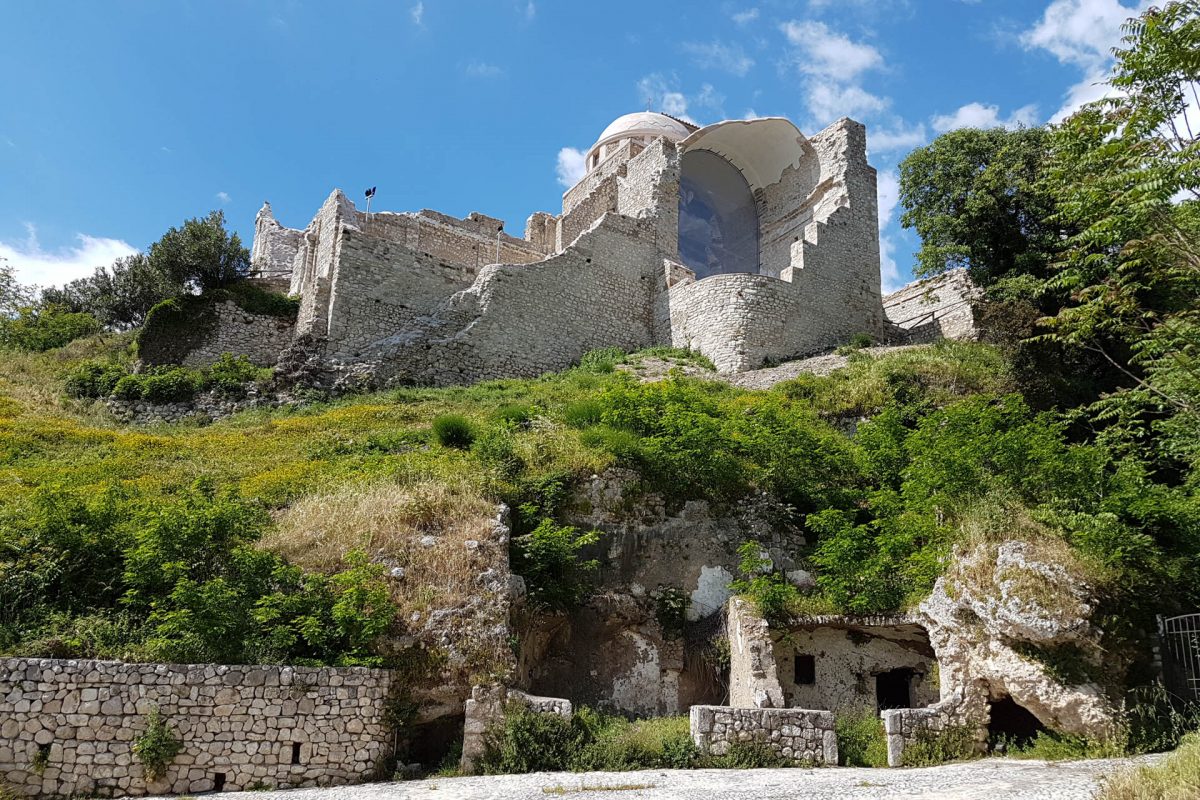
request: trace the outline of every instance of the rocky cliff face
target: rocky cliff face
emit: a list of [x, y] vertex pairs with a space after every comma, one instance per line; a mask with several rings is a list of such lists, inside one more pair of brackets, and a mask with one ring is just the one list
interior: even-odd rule
[[959, 550], [948, 573], [938, 580], [931, 595], [919, 605], [940, 665], [943, 698], [962, 695], [969, 701], [1011, 699], [1037, 717], [1048, 728], [1074, 734], [1095, 736], [1111, 729], [1116, 708], [1098, 681], [1079, 678], [1097, 673], [1103, 654], [1100, 643], [1101, 633], [1089, 620], [1094, 609], [1094, 592], [1078, 562], [1064, 543], [1051, 540], [987, 542]]

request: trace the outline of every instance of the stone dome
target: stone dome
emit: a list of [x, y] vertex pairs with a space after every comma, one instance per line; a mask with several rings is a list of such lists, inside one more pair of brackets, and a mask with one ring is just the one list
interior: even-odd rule
[[588, 153], [586, 163], [589, 172], [605, 157], [604, 149], [605, 145], [628, 139], [637, 139], [647, 142], [658, 137], [663, 137], [672, 142], [680, 141], [692, 133], [693, 128], [679, 120], [657, 112], [644, 111], [627, 114], [616, 119], [606, 127]]

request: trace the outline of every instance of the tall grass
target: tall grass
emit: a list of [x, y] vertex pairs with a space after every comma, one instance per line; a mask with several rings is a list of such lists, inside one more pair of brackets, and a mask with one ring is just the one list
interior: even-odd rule
[[1200, 731], [1186, 736], [1178, 749], [1159, 763], [1122, 772], [1106, 780], [1096, 800], [1200, 800]]

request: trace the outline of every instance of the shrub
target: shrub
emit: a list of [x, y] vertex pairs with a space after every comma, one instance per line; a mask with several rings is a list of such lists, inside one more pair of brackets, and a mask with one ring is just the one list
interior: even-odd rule
[[506, 425], [499, 425], [487, 429], [471, 444], [471, 451], [482, 463], [497, 470], [503, 477], [514, 478], [525, 464], [516, 450], [516, 438], [511, 428]]
[[466, 418], [457, 414], [448, 414], [437, 417], [432, 424], [432, 428], [435, 438], [442, 446], [458, 449], [469, 449], [475, 438], [475, 432], [472, 423]]
[[0, 347], [35, 352], [40, 352], [61, 347], [76, 339], [101, 332], [100, 322], [89, 313], [73, 312], [60, 305], [43, 305], [21, 308], [15, 317], [8, 318], [0, 317]]
[[260, 380], [271, 372], [257, 367], [244, 355], [234, 356], [229, 353], [222, 353], [217, 361], [204, 370], [204, 384], [226, 396], [242, 396], [245, 392], [245, 383]]
[[587, 428], [598, 424], [601, 420], [604, 409], [604, 405], [594, 398], [588, 398], [571, 403], [564, 408], [563, 417], [567, 425], [576, 428]]
[[197, 371], [181, 367], [158, 370], [139, 376], [141, 384], [141, 395], [145, 400], [155, 403], [170, 403], [191, 400], [203, 386], [203, 381]]
[[143, 395], [143, 386], [140, 375], [126, 374], [118, 379], [113, 387], [112, 395], [118, 399], [128, 401], [133, 401], [142, 399]]
[[865, 710], [857, 713], [838, 715], [835, 721], [839, 755], [839, 763], [844, 766], [861, 767], [887, 767], [887, 739], [882, 720], [877, 715]]
[[78, 398], [101, 398], [111, 396], [119, 380], [129, 374], [127, 368], [119, 363], [96, 361], [84, 361], [68, 374], [64, 382], [64, 390], [67, 395]]
[[146, 727], [142, 734], [135, 739], [132, 748], [135, 755], [143, 765], [145, 780], [152, 783], [165, 776], [166, 769], [183, 748], [182, 742], [174, 736], [158, 708], [153, 708], [148, 714]]
[[599, 532], [577, 533], [576, 528], [559, 526], [549, 519], [545, 519], [533, 532], [514, 539], [513, 571], [525, 579], [530, 598], [537, 603], [554, 609], [569, 609], [578, 605], [590, 591], [592, 577], [600, 564], [595, 560], [581, 561], [579, 554], [580, 550], [599, 541]]
[[730, 583], [731, 590], [748, 598], [756, 607], [760, 615], [769, 622], [781, 622], [791, 616], [793, 608], [799, 600], [799, 590], [779, 572], [768, 572], [772, 563], [763, 554], [763, 550], [757, 542], [747, 541], [737, 549], [740, 557], [739, 570], [743, 577]]
[[294, 320], [299, 313], [300, 302], [298, 298], [268, 291], [249, 282], [240, 281], [230, 284], [221, 292], [211, 293], [214, 300], [229, 299], [244, 311], [252, 314], [277, 317]]
[[933, 766], [953, 761], [975, 758], [978, 754], [974, 747], [974, 732], [971, 728], [955, 726], [939, 732], [922, 729], [905, 744], [902, 760], [904, 766]]
[[580, 362], [580, 369], [588, 372], [601, 373], [609, 373], [613, 372], [617, 364], [621, 363], [626, 355], [625, 351], [617, 347], [606, 347], [592, 350], [584, 354]]
[[494, 419], [501, 424], [520, 428], [527, 427], [535, 415], [536, 410], [533, 406], [526, 404], [511, 403], [499, 407], [493, 414]]
[[581, 726], [556, 714], [543, 714], [532, 711], [522, 705], [515, 703], [506, 708], [503, 729], [488, 736], [481, 765], [484, 774], [517, 774], [538, 771], [563, 771], [568, 769], [582, 746], [587, 734]]
[[855, 349], [862, 349], [870, 347], [874, 345], [874, 339], [869, 333], [861, 332], [853, 335], [848, 342], [849, 346]]

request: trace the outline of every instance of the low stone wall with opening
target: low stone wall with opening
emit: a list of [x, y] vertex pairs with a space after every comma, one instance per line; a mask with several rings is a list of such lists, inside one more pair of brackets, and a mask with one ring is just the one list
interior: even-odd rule
[[833, 712], [780, 708], [744, 708], [696, 705], [690, 709], [690, 730], [693, 741], [702, 752], [724, 756], [735, 743], [763, 745], [780, 756], [800, 763], [816, 765], [836, 765], [838, 761], [838, 747]]
[[[391, 755], [393, 735], [388, 723], [391, 672], [358, 668], [310, 668], [267, 666], [170, 665], [37, 659], [0, 659], [0, 782], [23, 796], [119, 796], [169, 792], [187, 794], [211, 791], [359, 783], [374, 776]], [[156, 708], [181, 748], [159, 779], [149, 783], [133, 747], [148, 727], [148, 715]]]

